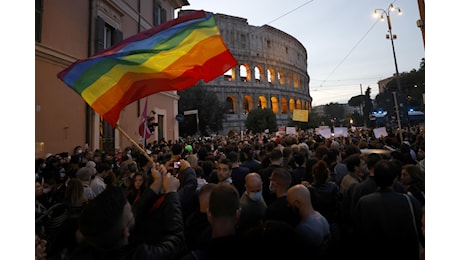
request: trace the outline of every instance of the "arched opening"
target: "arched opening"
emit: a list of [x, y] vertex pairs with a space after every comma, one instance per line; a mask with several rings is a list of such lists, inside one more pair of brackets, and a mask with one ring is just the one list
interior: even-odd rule
[[288, 86], [291, 86], [292, 74], [289, 72], [287, 72], [286, 75], [286, 79], [285, 81]]
[[240, 65], [240, 78], [242, 82], [247, 82], [251, 80], [250, 77], [250, 73], [248, 65], [244, 64]]
[[271, 97], [271, 103], [272, 111], [276, 114], [280, 113], [279, 112], [279, 108], [278, 99], [275, 97]]
[[297, 100], [296, 103], [296, 109], [302, 109], [302, 104], [300, 100]]
[[230, 69], [226, 72], [224, 74], [224, 79], [227, 81], [234, 81], [235, 77], [234, 68], [233, 68], [231, 69]]
[[236, 105], [236, 101], [234, 96], [228, 96], [226, 99], [225, 107], [226, 109], [226, 113], [230, 114], [234, 114], [237, 112], [235, 111]]
[[263, 109], [265, 109], [267, 106], [267, 99], [263, 96], [259, 96], [258, 103], [258, 108]]
[[294, 88], [299, 88], [299, 79], [298, 74], [295, 73], [294, 76]]
[[289, 109], [291, 114], [292, 114], [295, 108], [295, 103], [294, 99], [291, 98], [289, 101]]
[[244, 114], [248, 114], [253, 108], [253, 101], [251, 96], [244, 96], [243, 99], [243, 112]]
[[281, 98], [281, 110], [282, 114], [287, 114], [288, 112], [288, 103], [286, 98]]
[[270, 84], [276, 83], [275, 82], [275, 75], [274, 70], [273, 68], [269, 68], [268, 70], [267, 68], [267, 79]]
[[281, 85], [284, 85], [285, 84], [285, 80], [283, 71], [278, 71], [278, 79]]
[[261, 70], [257, 65], [254, 69], [254, 74], [255, 82], [260, 83], [261, 81], [262, 76], [261, 74]]

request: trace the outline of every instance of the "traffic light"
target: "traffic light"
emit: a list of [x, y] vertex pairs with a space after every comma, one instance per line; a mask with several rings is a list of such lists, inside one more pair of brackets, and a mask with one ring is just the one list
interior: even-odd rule
[[155, 118], [153, 117], [147, 117], [147, 126], [151, 134], [152, 133], [155, 131], [155, 126], [158, 126], [158, 123], [155, 122]]

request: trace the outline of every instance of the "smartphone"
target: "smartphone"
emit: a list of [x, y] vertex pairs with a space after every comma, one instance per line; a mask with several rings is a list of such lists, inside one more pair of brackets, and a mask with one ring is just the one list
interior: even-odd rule
[[174, 162], [174, 166], [173, 167], [177, 169], [178, 168], [180, 168], [180, 162]]

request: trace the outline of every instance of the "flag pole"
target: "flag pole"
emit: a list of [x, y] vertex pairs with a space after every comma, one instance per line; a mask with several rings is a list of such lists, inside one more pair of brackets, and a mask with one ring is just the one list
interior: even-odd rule
[[146, 140], [147, 123], [147, 120], [145, 120], [144, 125], [143, 141], [144, 148], [146, 148], [147, 141]]
[[119, 130], [120, 132], [121, 133], [133, 143], [136, 147], [148, 160], [154, 164], [155, 163], [151, 157], [147, 154], [143, 148], [138, 145], [136, 141], [131, 138], [118, 124], [115, 128]]

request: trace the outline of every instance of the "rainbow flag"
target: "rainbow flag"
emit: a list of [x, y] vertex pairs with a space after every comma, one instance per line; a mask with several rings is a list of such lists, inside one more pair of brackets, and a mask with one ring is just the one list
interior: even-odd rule
[[230, 69], [238, 64], [223, 41], [213, 15], [200, 10], [180, 17], [153, 28], [130, 37], [94, 56], [77, 61], [56, 76], [64, 82], [75, 91], [100, 115], [113, 127], [116, 127], [121, 110], [129, 104], [144, 97], [163, 91], [183, 90], [193, 86], [201, 79], [208, 82], [223, 74]]

